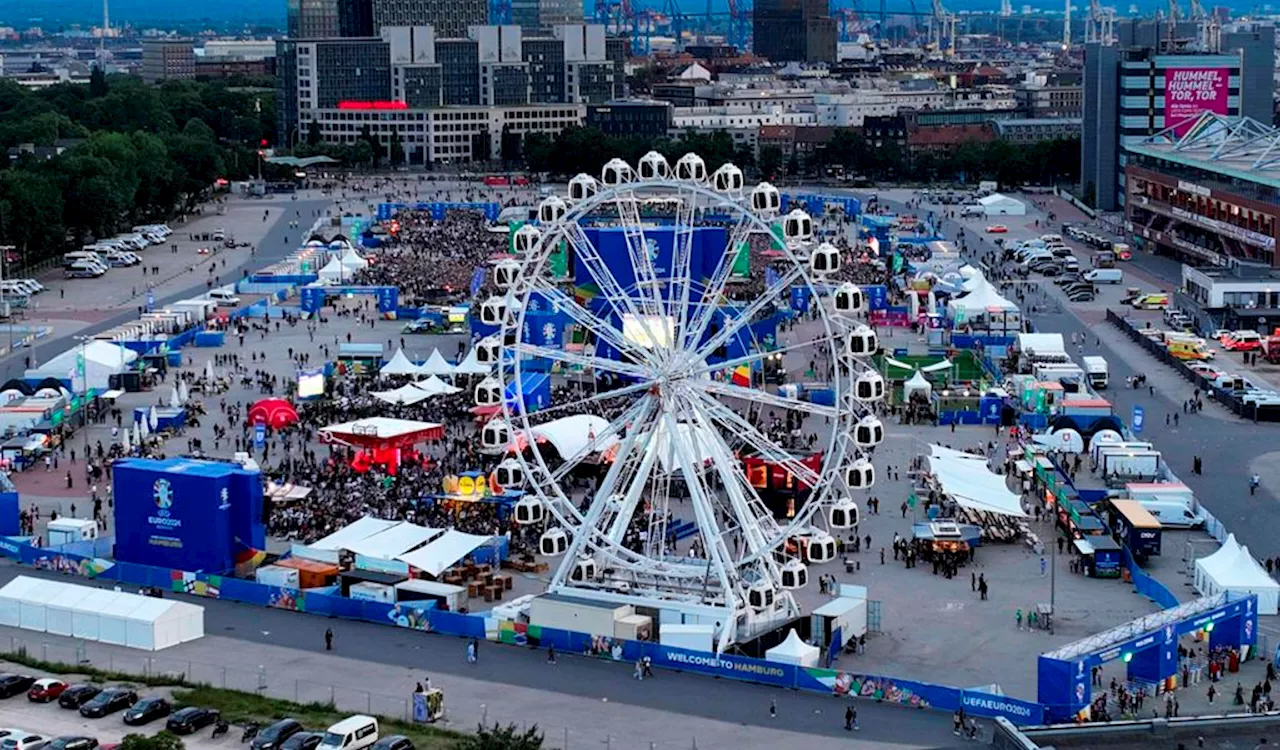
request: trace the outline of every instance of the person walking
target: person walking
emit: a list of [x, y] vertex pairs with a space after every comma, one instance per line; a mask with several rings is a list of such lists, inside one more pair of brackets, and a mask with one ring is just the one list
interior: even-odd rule
[[331, 651], [332, 649], [334, 637], [333, 631], [329, 628], [326, 628], [324, 635], [325, 645], [326, 651]]
[[551, 664], [557, 664], [555, 651], [554, 644], [551, 645], [549, 645], [547, 655], [547, 662]]
[[1249, 490], [1251, 496], [1255, 495], [1256, 491], [1260, 484], [1260, 476], [1255, 472], [1249, 479]]
[[[777, 709], [776, 698], [770, 697], [770, 706], [769, 711], [771, 719], [776, 719], [777, 715]], [[855, 718], [856, 720], [856, 713]]]
[[856, 712], [852, 705], [851, 705], [846, 708], [845, 715], [845, 725], [844, 727], [846, 731], [852, 731], [856, 717]]
[[477, 646], [476, 641], [473, 639], [467, 643], [466, 656], [468, 663], [472, 664], [476, 664], [478, 660]]

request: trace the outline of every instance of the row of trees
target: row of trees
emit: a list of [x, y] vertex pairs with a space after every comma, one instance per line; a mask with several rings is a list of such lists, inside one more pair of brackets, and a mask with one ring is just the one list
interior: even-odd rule
[[701, 154], [711, 171], [730, 161], [767, 179], [803, 179], [841, 174], [873, 180], [920, 182], [960, 180], [997, 179], [1003, 184], [1050, 184], [1078, 179], [1079, 171], [1079, 139], [1050, 140], [1023, 146], [1001, 141], [966, 143], [947, 151], [912, 153], [892, 140], [875, 145], [856, 129], [837, 128], [830, 141], [804, 153], [793, 149], [789, 154], [773, 144], [760, 147], [758, 157], [750, 147], [736, 146], [728, 132], [688, 132], [674, 138], [610, 137], [591, 127], [570, 128], [554, 136], [538, 133], [525, 136], [515, 148], [508, 149], [505, 138], [502, 158], [511, 165], [520, 164], [532, 171], [568, 176], [581, 172], [597, 174], [608, 159], [619, 156], [633, 163], [649, 150], [656, 150], [672, 161], [691, 151]]
[[0, 163], [0, 245], [15, 245], [28, 265], [49, 259], [91, 237], [109, 236], [132, 224], [163, 220], [190, 211], [209, 194], [217, 178], [240, 179], [257, 172], [258, 148], [275, 134], [274, 98], [270, 91], [238, 89], [222, 82], [176, 81], [153, 87], [131, 77], [105, 77], [96, 69], [89, 85], [62, 84], [34, 92], [7, 80], [0, 80], [0, 149], [28, 145], [66, 148], [50, 159], [24, 153]]

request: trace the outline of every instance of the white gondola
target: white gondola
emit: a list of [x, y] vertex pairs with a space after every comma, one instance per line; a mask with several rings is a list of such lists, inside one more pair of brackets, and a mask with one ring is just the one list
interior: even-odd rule
[[853, 313], [860, 312], [865, 306], [865, 295], [859, 287], [847, 282], [838, 286], [833, 295], [834, 307], [837, 313]]
[[498, 362], [500, 355], [502, 342], [500, 337], [496, 335], [490, 335], [479, 340], [475, 345], [476, 357], [477, 362], [488, 365], [494, 364]]
[[544, 508], [541, 502], [535, 497], [527, 495], [516, 502], [513, 509], [516, 523], [520, 525], [534, 525], [540, 523], [544, 516]]
[[539, 221], [545, 225], [554, 224], [564, 217], [568, 210], [568, 207], [564, 200], [558, 196], [549, 196], [539, 203], [538, 214]]
[[707, 170], [704, 159], [694, 153], [686, 153], [677, 162], [675, 166], [675, 175], [677, 180], [701, 184], [707, 182]]
[[725, 163], [711, 175], [711, 185], [715, 191], [737, 197], [741, 193], [745, 183], [742, 171], [736, 165]]
[[763, 216], [775, 216], [781, 211], [781, 195], [777, 188], [767, 182], [762, 182], [751, 190], [751, 208], [757, 214]]
[[812, 252], [810, 256], [810, 269], [814, 274], [821, 275], [831, 274], [837, 272], [840, 266], [840, 251], [833, 245], [829, 243], [820, 243]]
[[781, 580], [781, 584], [784, 589], [793, 590], [804, 588], [807, 584], [807, 567], [797, 559], [791, 559], [781, 566], [780, 570]]
[[494, 478], [498, 486], [505, 489], [520, 487], [524, 482], [525, 474], [522, 466], [519, 462], [512, 458], [507, 458], [498, 464], [494, 471]]
[[859, 458], [845, 469], [845, 477], [846, 485], [851, 489], [867, 489], [874, 485], [875, 477], [875, 472], [873, 464], [864, 458]]
[[574, 565], [570, 573], [570, 580], [576, 582], [587, 582], [596, 578], [597, 570], [595, 561], [589, 557], [582, 557], [575, 561]]
[[504, 259], [497, 264], [494, 269], [494, 280], [497, 287], [501, 290], [505, 292], [515, 285], [521, 273], [522, 266], [519, 262], [512, 259]]
[[562, 555], [567, 551], [568, 545], [568, 536], [562, 527], [555, 527], [548, 530], [541, 535], [539, 542], [539, 550], [543, 556], [558, 556]]
[[494, 406], [500, 405], [502, 400], [502, 385], [500, 381], [493, 377], [489, 376], [480, 381], [476, 386], [474, 393], [476, 404], [483, 407]]
[[638, 175], [640, 180], [668, 180], [671, 175], [671, 169], [669, 163], [663, 155], [655, 151], [649, 151], [639, 161], [637, 167]]
[[874, 354], [878, 348], [878, 338], [874, 330], [864, 324], [859, 324], [848, 334], [846, 350], [850, 356], [857, 357], [868, 357]]
[[513, 239], [513, 248], [516, 253], [523, 257], [528, 257], [533, 254], [541, 240], [542, 233], [541, 230], [534, 226], [527, 224], [516, 230]]
[[500, 452], [506, 449], [511, 441], [511, 430], [505, 419], [495, 418], [486, 423], [481, 432], [481, 441], [483, 449], [487, 452]]
[[868, 448], [877, 446], [883, 441], [885, 434], [883, 422], [874, 415], [868, 414], [860, 419], [854, 426], [853, 435], [854, 444], [862, 448]]
[[783, 240], [789, 243], [807, 242], [813, 238], [813, 227], [812, 218], [805, 212], [799, 209], [794, 209], [783, 217]]
[[859, 524], [860, 512], [858, 506], [852, 498], [844, 497], [836, 501], [830, 508], [828, 514], [829, 525], [835, 529], [843, 529], [854, 528]]
[[880, 401], [885, 397], [885, 386], [883, 378], [877, 372], [868, 371], [860, 374], [855, 381], [854, 388], [854, 396], [858, 401], [866, 403]]
[[772, 607], [775, 599], [775, 592], [772, 586], [764, 582], [759, 582], [750, 585], [747, 591], [748, 604], [752, 609], [759, 610], [766, 610]]
[[579, 173], [569, 180], [568, 187], [568, 194], [570, 201], [579, 202], [587, 199], [593, 196], [598, 192], [599, 184], [595, 178], [588, 174], [584, 173]]
[[635, 173], [632, 167], [625, 161], [618, 158], [614, 158], [605, 163], [602, 169], [601, 182], [605, 187], [610, 188], [630, 183], [635, 180]]
[[837, 548], [835, 539], [828, 534], [823, 533], [810, 537], [807, 544], [807, 557], [810, 563], [819, 564], [829, 562], [836, 558]]
[[490, 326], [498, 326], [502, 325], [506, 317], [507, 306], [505, 298], [497, 296], [491, 296], [482, 303], [480, 311], [480, 318], [483, 323]]

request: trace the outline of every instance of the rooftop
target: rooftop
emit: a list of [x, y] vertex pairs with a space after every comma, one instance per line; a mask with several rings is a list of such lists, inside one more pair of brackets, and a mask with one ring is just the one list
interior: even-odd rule
[[1130, 151], [1147, 156], [1218, 173], [1247, 182], [1258, 183], [1280, 189], [1280, 129], [1247, 117], [1231, 117], [1205, 112], [1193, 118], [1179, 122], [1134, 145], [1126, 146]]

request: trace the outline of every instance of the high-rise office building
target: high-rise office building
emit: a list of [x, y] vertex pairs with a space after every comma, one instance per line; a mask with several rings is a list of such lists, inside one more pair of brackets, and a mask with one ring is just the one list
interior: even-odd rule
[[156, 39], [142, 41], [142, 56], [141, 77], [150, 84], [164, 80], [185, 79], [193, 79], [196, 73], [194, 47], [191, 39]]
[[753, 47], [756, 54], [776, 63], [785, 62], [836, 62], [836, 23], [829, 13], [828, 0], [757, 0], [753, 12]]
[[287, 36], [292, 39], [321, 39], [337, 37], [339, 33], [338, 12], [338, 0], [287, 0], [286, 10], [287, 16]]
[[559, 25], [578, 25], [584, 23], [584, 9], [582, 0], [512, 0], [512, 23], [520, 26], [524, 33], [532, 35], [546, 32]]
[[373, 0], [336, 0], [337, 4], [338, 26], [338, 36], [342, 37], [361, 38], [376, 36], [377, 32], [373, 20]]
[[1154, 20], [1118, 23], [1116, 45], [1086, 44], [1085, 55], [1080, 191], [1099, 210], [1111, 211], [1123, 208], [1126, 155], [1125, 147], [1206, 111], [1229, 116], [1246, 115], [1265, 123], [1272, 118], [1271, 79], [1275, 61], [1274, 27], [1252, 26], [1223, 34], [1221, 52], [1207, 53], [1194, 50], [1195, 25], [1183, 22], [1170, 35], [1168, 25]]
[[388, 27], [419, 26], [432, 26], [435, 30], [435, 36], [441, 39], [466, 37], [468, 27], [475, 25], [484, 25], [488, 23], [488, 0], [371, 0], [373, 24], [375, 31]]

